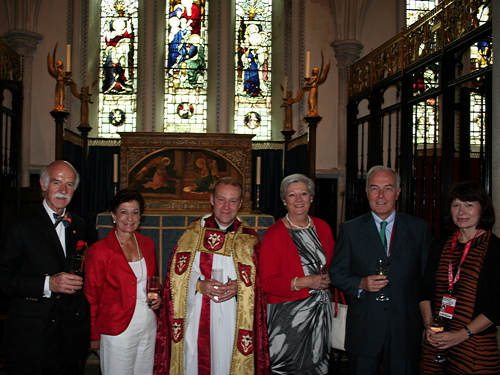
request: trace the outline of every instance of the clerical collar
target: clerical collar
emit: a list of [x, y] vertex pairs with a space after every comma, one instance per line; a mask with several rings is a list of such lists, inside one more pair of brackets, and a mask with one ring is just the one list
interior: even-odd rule
[[215, 217], [214, 217], [217, 228], [218, 229], [224, 230], [228, 232], [234, 232], [234, 218], [231, 224], [227, 226], [223, 226], [219, 223]]

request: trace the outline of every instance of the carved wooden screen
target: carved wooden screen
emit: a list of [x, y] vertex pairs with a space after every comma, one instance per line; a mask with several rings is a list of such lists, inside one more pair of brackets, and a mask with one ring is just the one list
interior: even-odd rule
[[368, 210], [365, 194], [365, 175], [370, 166], [381, 164], [394, 168], [402, 176], [402, 192], [397, 209], [430, 220], [436, 236], [441, 233], [443, 200], [448, 189], [456, 182], [464, 180], [478, 181], [489, 190], [491, 186], [491, 117], [492, 29], [489, 8], [484, 2], [474, 1], [475, 7], [463, 7], [463, 1], [447, 1], [435, 9], [432, 15], [417, 22], [415, 26], [398, 35], [351, 67], [350, 86], [351, 95], [348, 106], [348, 142], [346, 180], [346, 220], [355, 217]]

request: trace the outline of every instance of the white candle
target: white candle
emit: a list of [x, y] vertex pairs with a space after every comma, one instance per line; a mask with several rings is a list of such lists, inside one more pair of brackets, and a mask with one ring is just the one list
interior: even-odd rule
[[66, 72], [71, 72], [71, 46], [72, 45], [68, 44], [66, 46]]
[[306, 53], [305, 71], [305, 78], [309, 78], [311, 77], [310, 72], [310, 53], [308, 50]]
[[117, 183], [118, 181], [118, 154], [114, 154], [113, 157], [113, 183]]
[[92, 72], [89, 72], [88, 75], [87, 83], [88, 85], [88, 94], [91, 94], [92, 82]]
[[259, 185], [261, 184], [261, 165], [262, 159], [259, 155], [256, 159], [256, 184]]
[[283, 92], [283, 97], [286, 98], [287, 98], [288, 86], [288, 76], [286, 76], [284, 77]]

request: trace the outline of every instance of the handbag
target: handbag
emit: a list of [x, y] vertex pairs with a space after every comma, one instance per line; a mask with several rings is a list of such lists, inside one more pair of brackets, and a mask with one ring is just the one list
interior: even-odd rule
[[[334, 310], [332, 326], [332, 348], [340, 350], [345, 351], [345, 335], [347, 312], [347, 306], [344, 294], [335, 287], [334, 294], [333, 310]], [[339, 294], [341, 299], [339, 302]]]

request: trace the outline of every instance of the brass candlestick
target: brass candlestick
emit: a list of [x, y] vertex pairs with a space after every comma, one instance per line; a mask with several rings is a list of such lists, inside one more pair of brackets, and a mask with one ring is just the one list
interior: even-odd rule
[[71, 79], [71, 71], [64, 71], [64, 66], [62, 60], [56, 60], [56, 53], [58, 45], [57, 42], [51, 57], [50, 52], [47, 57], [47, 65], [49, 74], [56, 80], [55, 93], [55, 106], [52, 112], [66, 112], [64, 101], [65, 103], [65, 85], [68, 84]]
[[309, 91], [308, 103], [309, 107], [309, 111], [306, 117], [320, 117], [318, 110], [318, 87], [324, 83], [327, 78], [329, 72], [330, 66], [330, 62], [324, 67], [324, 58], [322, 50], [321, 53], [321, 68], [313, 68], [311, 77], [305, 78], [305, 85], [302, 90]]

